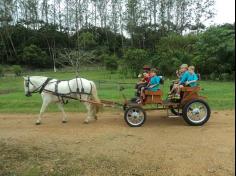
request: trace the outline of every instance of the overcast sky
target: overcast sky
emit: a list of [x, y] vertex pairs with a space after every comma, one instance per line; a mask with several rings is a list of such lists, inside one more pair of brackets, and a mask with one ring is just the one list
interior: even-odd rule
[[214, 23], [217, 24], [230, 23], [234, 23], [235, 21], [235, 0], [216, 0], [215, 9], [216, 9], [216, 13], [217, 13], [214, 19], [213, 20], [213, 25]]

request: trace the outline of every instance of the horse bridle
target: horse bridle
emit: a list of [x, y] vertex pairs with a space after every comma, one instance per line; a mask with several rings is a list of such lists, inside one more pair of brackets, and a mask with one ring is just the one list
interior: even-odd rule
[[39, 93], [37, 92], [42, 93], [42, 91], [43, 91], [45, 87], [52, 78], [47, 78], [47, 80], [40, 86], [34, 90], [35, 91], [30, 92], [29, 87], [30, 84], [35, 87], [36, 87], [31, 81], [29, 76], [27, 76], [27, 80], [24, 81], [27, 81], [25, 83], [26, 89], [27, 87], [27, 91], [26, 95], [27, 97], [32, 96], [32, 93]]

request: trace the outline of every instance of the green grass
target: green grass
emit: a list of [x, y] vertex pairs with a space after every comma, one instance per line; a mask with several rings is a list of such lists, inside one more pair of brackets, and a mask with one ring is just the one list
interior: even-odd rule
[[[38, 113], [41, 106], [41, 96], [38, 94], [34, 94], [32, 97], [28, 98], [24, 96], [23, 79], [22, 77], [4, 77], [0, 79], [0, 112], [13, 113], [23, 112], [34, 113]], [[124, 92], [127, 98], [130, 98], [134, 96], [134, 86], [137, 79], [126, 79], [121, 77], [117, 74], [111, 74], [108, 72], [103, 70], [99, 70], [87, 71], [85, 70], [80, 72], [80, 76], [96, 82], [100, 99], [114, 100], [115, 101], [122, 102], [122, 98], [119, 91], [119, 86], [118, 82], [125, 83], [129, 84], [122, 84], [125, 88]], [[205, 89], [200, 94], [209, 98], [207, 100], [212, 109], [217, 110], [234, 109], [234, 96], [235, 98], [234, 90], [234, 82], [227, 82], [205, 81], [200, 81], [200, 86]], [[65, 79], [69, 80], [75, 77], [75, 74], [71, 72], [35, 72], [26, 74], [33, 75], [38, 75], [51, 77], [61, 79]], [[77, 101], [71, 100], [65, 107], [66, 111], [78, 112], [85, 111], [85, 108]], [[162, 87], [164, 94], [164, 99], [169, 89], [170, 81], [167, 79]], [[48, 109], [49, 112], [59, 111], [55, 105], [50, 105]], [[107, 82], [101, 82], [101, 80], [105, 81]]]

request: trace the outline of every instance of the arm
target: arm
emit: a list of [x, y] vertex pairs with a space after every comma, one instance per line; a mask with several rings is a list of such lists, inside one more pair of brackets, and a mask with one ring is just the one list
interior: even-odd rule
[[193, 79], [194, 80], [186, 81], [186, 85], [193, 83], [198, 81], [198, 78], [196, 74], [194, 74]]
[[182, 77], [180, 81], [179, 80], [179, 85], [182, 84], [184, 84], [188, 79], [188, 72], [185, 72]]
[[159, 77], [156, 77], [153, 84], [149, 84], [149, 88], [152, 88], [160, 84], [160, 79], [162, 79], [158, 76]]

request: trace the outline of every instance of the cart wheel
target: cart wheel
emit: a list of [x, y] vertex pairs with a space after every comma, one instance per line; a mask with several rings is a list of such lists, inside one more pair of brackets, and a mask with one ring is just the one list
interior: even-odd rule
[[145, 122], [146, 118], [146, 112], [141, 107], [137, 106], [132, 106], [134, 107], [130, 107], [126, 109], [124, 116], [124, 118], [127, 124], [132, 127], [138, 127], [142, 126]]
[[178, 116], [182, 116], [183, 115], [182, 110], [183, 109], [176, 109], [173, 108], [169, 110], [175, 115]]
[[209, 120], [211, 112], [209, 105], [204, 100], [196, 99], [187, 103], [183, 108], [183, 117], [186, 123], [187, 122], [189, 125], [194, 126], [200, 126], [204, 124]]

